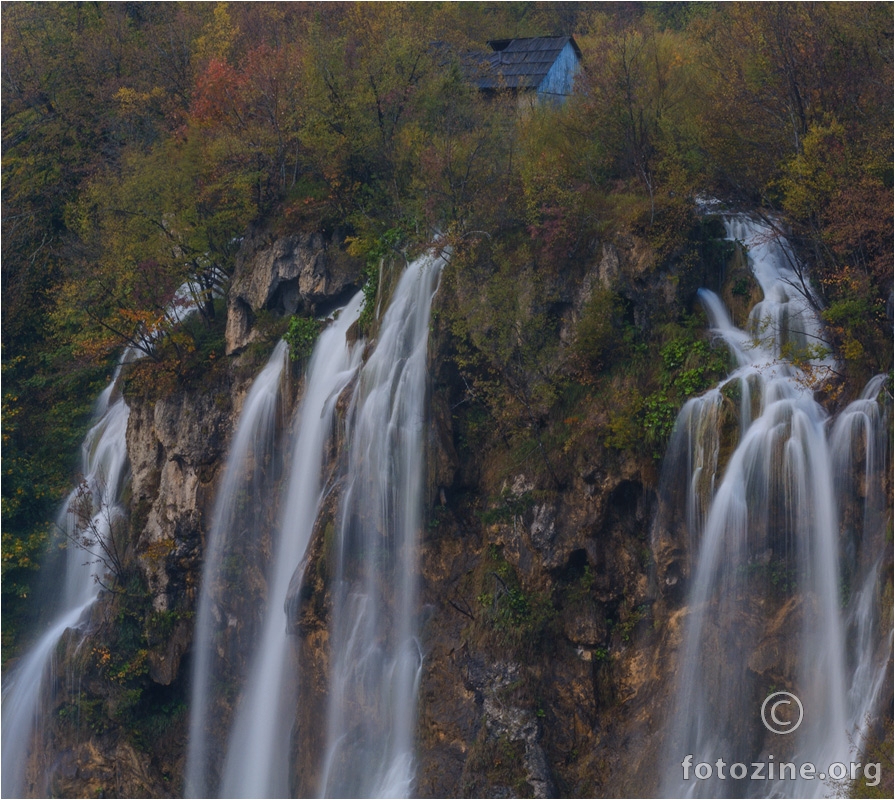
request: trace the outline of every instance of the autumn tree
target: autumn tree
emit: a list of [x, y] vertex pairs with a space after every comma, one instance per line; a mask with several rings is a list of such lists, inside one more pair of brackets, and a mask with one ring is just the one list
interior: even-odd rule
[[126, 342], [150, 355], [156, 355], [155, 345], [160, 336], [172, 333], [187, 306], [196, 308], [209, 325], [215, 318], [214, 297], [224, 293], [238, 245], [238, 235], [257, 214], [253, 174], [228, 169], [212, 148], [218, 143], [187, 135], [182, 138], [171, 138], [144, 153], [130, 151], [118, 168], [98, 173], [83, 190], [78, 202], [69, 208], [68, 224], [78, 238], [72, 245], [71, 267], [56, 317], [69, 318], [72, 313], [87, 316], [93, 324], [82, 326], [77, 338], [83, 347]]
[[773, 185], [794, 234], [811, 256], [818, 287], [827, 307], [822, 310], [830, 340], [857, 380], [865, 381], [874, 373], [891, 368], [891, 325], [886, 316], [886, 303], [891, 295], [893, 254], [892, 188], [889, 164], [885, 153], [873, 148], [831, 116], [825, 124], [811, 124], [803, 137], [801, 151], [782, 165], [782, 175]]
[[846, 126], [853, 120], [869, 130], [871, 136], [890, 127], [892, 42], [883, 32], [890, 28], [890, 9], [882, 3], [836, 4], [827, 3], [763, 4], [732, 3], [719, 5], [712, 13], [694, 25], [693, 36], [704, 45], [699, 51], [706, 98], [699, 111], [703, 145], [712, 158], [713, 166], [729, 188], [738, 191], [744, 200], [760, 198], [784, 162], [801, 152], [808, 129], [831, 113]]

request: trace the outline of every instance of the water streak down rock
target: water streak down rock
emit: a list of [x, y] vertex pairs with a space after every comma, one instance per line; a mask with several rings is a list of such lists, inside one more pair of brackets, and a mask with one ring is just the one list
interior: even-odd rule
[[295, 664], [296, 639], [290, 635], [288, 620], [292, 577], [303, 561], [327, 487], [324, 478], [327, 446], [332, 437], [337, 400], [356, 373], [362, 348], [347, 341], [347, 330], [357, 321], [363, 302], [363, 294], [359, 292], [318, 339], [308, 367], [304, 397], [297, 413], [291, 469], [281, 506], [283, 511], [271, 549], [267, 578], [268, 593], [261, 618], [263, 622], [230, 734], [220, 793], [230, 797], [288, 797], [290, 788], [290, 742], [299, 677]]
[[[30, 754], [40, 751], [40, 738], [47, 692], [52, 693], [51, 679], [57, 646], [68, 629], [79, 629], [86, 622], [87, 612], [100, 595], [103, 579], [108, 568], [108, 543], [123, 512], [120, 506], [128, 465], [125, 437], [130, 409], [121, 396], [109, 403], [120, 371], [116, 370], [113, 380], [100, 397], [97, 410], [98, 420], [88, 433], [82, 446], [81, 457], [82, 485], [71, 492], [61, 510], [57, 525], [67, 538], [67, 550], [59, 578], [61, 589], [53, 621], [3, 683], [3, 708], [2, 793], [4, 797], [44, 796], [49, 788], [26, 781]], [[46, 780], [46, 775], [37, 775], [38, 780]]]
[[424, 440], [426, 434], [427, 358], [430, 309], [443, 262], [442, 256], [427, 254], [409, 265], [401, 277], [382, 322], [376, 347], [360, 374], [350, 410], [346, 475], [338, 517], [335, 549], [336, 569], [333, 602], [326, 753], [320, 791], [323, 796], [350, 797], [376, 796], [403, 797], [411, 794], [415, 775], [416, 701], [423, 656], [418, 639], [419, 532], [425, 479]]

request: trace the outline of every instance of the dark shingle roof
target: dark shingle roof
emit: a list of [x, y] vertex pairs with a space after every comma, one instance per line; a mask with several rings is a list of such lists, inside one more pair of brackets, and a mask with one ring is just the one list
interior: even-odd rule
[[570, 42], [579, 58], [581, 54], [577, 44], [571, 36], [545, 37], [494, 40], [487, 42], [494, 52], [484, 55], [479, 66], [479, 73], [475, 79], [479, 89], [485, 90], [508, 89], [536, 89], [548, 72], [565, 46]]

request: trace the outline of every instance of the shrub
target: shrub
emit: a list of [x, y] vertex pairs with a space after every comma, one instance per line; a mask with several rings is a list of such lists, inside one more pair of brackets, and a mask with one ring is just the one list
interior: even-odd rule
[[299, 316], [293, 316], [290, 321], [289, 326], [284, 338], [289, 346], [291, 360], [295, 361], [302, 360], [310, 356], [320, 330], [320, 323], [315, 319]]

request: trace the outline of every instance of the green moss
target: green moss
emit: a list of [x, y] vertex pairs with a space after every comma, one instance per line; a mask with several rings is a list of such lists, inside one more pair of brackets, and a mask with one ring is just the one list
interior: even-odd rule
[[641, 605], [629, 612], [619, 624], [615, 626], [615, 631], [626, 645], [632, 641], [634, 631], [636, 627], [640, 622], [648, 617], [649, 609], [647, 605]]
[[171, 610], [154, 611], [148, 616], [145, 626], [145, 638], [151, 648], [165, 643], [174, 631], [179, 620], [192, 618], [194, 612], [184, 612]]
[[856, 760], [860, 763], [867, 765], [846, 788], [845, 796], [852, 798], [892, 798], [895, 785], [895, 762], [893, 762], [893, 732], [891, 718], [881, 728], [882, 734], [868, 734], [859, 744], [860, 758]]
[[[765, 562], [753, 561], [739, 566], [737, 572], [744, 581], [757, 582], [756, 590], [769, 592], [773, 596], [782, 599], [792, 596], [797, 587], [797, 575], [795, 566], [784, 556], [774, 556]], [[840, 585], [840, 590], [844, 589]]]
[[355, 255], [363, 255], [366, 259], [366, 265], [363, 272], [364, 282], [362, 288], [364, 295], [364, 305], [359, 320], [359, 329], [365, 333], [371, 329], [376, 308], [376, 302], [380, 289], [380, 273], [383, 260], [390, 256], [396, 248], [406, 237], [404, 230], [400, 227], [394, 227], [386, 230], [374, 238], [357, 237], [351, 240], [350, 252]]
[[531, 491], [527, 491], [518, 496], [506, 489], [496, 500], [489, 503], [490, 508], [477, 514], [484, 525], [489, 525], [510, 522], [515, 518], [522, 515], [530, 509], [535, 503], [535, 497]]
[[483, 725], [479, 737], [470, 750], [465, 771], [466, 779], [461, 789], [464, 797], [511, 796], [523, 798], [532, 796], [532, 788], [528, 782], [524, 759], [525, 755], [525, 743], [520, 740], [512, 740], [505, 736], [488, 735], [487, 727]]

